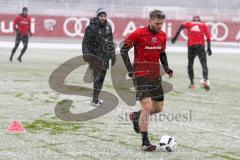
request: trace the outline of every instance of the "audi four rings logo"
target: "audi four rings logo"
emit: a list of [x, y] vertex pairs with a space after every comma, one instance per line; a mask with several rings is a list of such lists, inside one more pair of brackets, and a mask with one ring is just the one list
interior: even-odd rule
[[[75, 37], [78, 36], [83, 37], [84, 35], [84, 31], [87, 25], [89, 25], [90, 21], [88, 18], [83, 17], [81, 18], [71, 17], [67, 19], [66, 19], [63, 25], [63, 29], [65, 34], [71, 37]], [[113, 20], [107, 19], [110, 24], [112, 28], [112, 29], [113, 34], [115, 30], [115, 26], [113, 22], [111, 21]], [[73, 24], [73, 29], [72, 27], [70, 31], [70, 26], [69, 28], [70, 23]], [[85, 22], [85, 26], [83, 26], [84, 23], [82, 22]]]
[[[229, 34], [229, 30], [227, 25], [221, 22], [215, 23], [211, 22], [207, 22], [206, 25], [208, 25], [210, 27], [211, 39], [214, 40], [219, 41], [223, 41], [227, 39], [225, 38], [227, 38]], [[187, 37], [184, 33], [185, 32], [181, 32], [181, 35], [186, 41]]]
[[[211, 26], [211, 39], [214, 40], [218, 41], [222, 41], [226, 39], [229, 33], [229, 32], [228, 28], [226, 24], [220, 22], [216, 23], [209, 22], [205, 24], [209, 25], [207, 26]], [[220, 30], [222, 29], [224, 30], [223, 34], [219, 34], [221, 33]]]

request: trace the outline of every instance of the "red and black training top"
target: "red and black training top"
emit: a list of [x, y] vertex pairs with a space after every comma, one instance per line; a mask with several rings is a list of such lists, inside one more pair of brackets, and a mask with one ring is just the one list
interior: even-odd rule
[[162, 31], [161, 31], [157, 33], [153, 32], [149, 27], [143, 27], [145, 28], [140, 28], [135, 31], [128, 36], [124, 41], [124, 45], [128, 45], [128, 49], [134, 47], [134, 61], [133, 68], [127, 66], [126, 62], [125, 64], [129, 72], [131, 72], [131, 71], [135, 73], [135, 76], [142, 76], [151, 78], [155, 78], [160, 76], [160, 65], [159, 61], [160, 57], [160, 54], [163, 53], [165, 54], [166, 44], [166, 34]]
[[27, 36], [28, 36], [29, 31], [30, 33], [31, 25], [31, 20], [30, 16], [24, 16], [23, 14], [19, 14], [14, 20], [14, 28], [17, 29], [20, 34], [20, 35]]
[[201, 22], [185, 22], [184, 24], [183, 22], [183, 27], [187, 30], [188, 38], [188, 46], [192, 46], [195, 45], [200, 44], [204, 46], [205, 45], [205, 41], [204, 37], [206, 37], [208, 43], [209, 41], [210, 43], [210, 35], [209, 30], [205, 23]]

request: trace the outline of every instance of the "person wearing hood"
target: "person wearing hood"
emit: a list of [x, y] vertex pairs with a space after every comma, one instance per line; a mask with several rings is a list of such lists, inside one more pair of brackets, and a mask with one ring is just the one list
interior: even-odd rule
[[91, 103], [95, 106], [100, 106], [103, 102], [104, 101], [99, 99], [99, 95], [101, 91], [106, 74], [106, 72], [109, 67], [109, 62], [111, 59], [111, 65], [112, 67], [115, 63], [116, 59], [115, 52], [115, 46], [113, 40], [113, 35], [111, 25], [108, 23], [107, 18], [107, 12], [103, 8], [99, 8], [96, 12], [96, 17], [90, 19], [90, 23], [86, 28], [82, 43], [83, 60], [89, 63], [89, 69], [92, 70], [93, 78], [94, 82], [93, 87], [93, 96], [92, 101]]
[[29, 35], [32, 36], [31, 27], [31, 19], [29, 15], [28, 17], [28, 9], [27, 7], [23, 7], [22, 9], [22, 13], [17, 16], [14, 20], [14, 24], [13, 24], [15, 32], [16, 32], [16, 36], [15, 45], [13, 49], [12, 50], [11, 55], [9, 59], [12, 62], [13, 57], [21, 41], [23, 42], [23, 49], [22, 49], [20, 54], [18, 58], [16, 59], [20, 62], [22, 61], [22, 57], [25, 52], [27, 49], [29, 39]]

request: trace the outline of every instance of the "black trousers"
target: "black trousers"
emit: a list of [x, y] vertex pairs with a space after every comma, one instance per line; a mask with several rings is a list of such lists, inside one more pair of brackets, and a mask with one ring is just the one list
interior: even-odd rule
[[95, 68], [95, 70], [93, 67], [93, 75], [94, 79], [93, 88], [94, 88], [93, 93], [93, 99], [97, 100], [102, 88], [103, 84], [106, 74], [106, 70], [103, 69], [99, 70]]
[[84, 59], [89, 63], [89, 66], [86, 73], [84, 77], [84, 81], [87, 82], [92, 82], [93, 80], [93, 101], [96, 100], [98, 100], [99, 95], [101, 91], [105, 78], [109, 63], [109, 60], [107, 59], [103, 59], [96, 56], [90, 55], [84, 55]]
[[21, 41], [23, 42], [23, 49], [21, 51], [20, 57], [22, 57], [25, 52], [26, 51], [28, 46], [29, 36], [25, 36], [21, 35], [18, 33], [17, 35], [16, 33], [15, 45], [13, 49], [12, 50], [11, 56], [12, 58], [15, 53], [17, 49], [18, 48]]
[[89, 65], [89, 67], [88, 69], [91, 73], [93, 77], [93, 100], [98, 100], [99, 95], [101, 91], [105, 78], [108, 67], [106, 67], [108, 63], [106, 62], [108, 61], [104, 61], [97, 57], [93, 56], [89, 57], [90, 60], [88, 61]]
[[190, 80], [193, 85], [194, 81], [194, 71], [193, 66], [195, 57], [198, 56], [200, 62], [202, 67], [202, 73], [204, 80], [208, 80], [208, 73], [207, 58], [205, 49], [203, 45], [194, 45], [189, 47], [188, 48], [188, 73]]

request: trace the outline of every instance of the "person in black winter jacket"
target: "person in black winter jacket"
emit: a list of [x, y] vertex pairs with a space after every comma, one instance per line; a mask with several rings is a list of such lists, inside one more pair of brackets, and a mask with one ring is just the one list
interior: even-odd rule
[[113, 36], [112, 29], [110, 25], [107, 21], [107, 12], [102, 8], [101, 8], [96, 11], [97, 16], [91, 19], [90, 18], [90, 23], [87, 27], [83, 38], [82, 47], [83, 57], [84, 61], [89, 63], [89, 69], [92, 70], [93, 75], [94, 79], [93, 89], [93, 95], [92, 104], [96, 106], [99, 106], [104, 102], [98, 98], [103, 85], [107, 69], [109, 68], [109, 60], [111, 60], [111, 65], [113, 66], [114, 65], [116, 60], [115, 51], [115, 46], [113, 40]]

